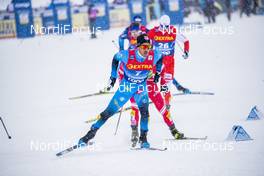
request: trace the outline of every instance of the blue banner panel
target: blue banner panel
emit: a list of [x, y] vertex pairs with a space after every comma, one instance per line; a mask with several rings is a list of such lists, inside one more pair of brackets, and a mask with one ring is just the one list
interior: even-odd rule
[[145, 8], [147, 4], [147, 1], [145, 0], [129, 0], [128, 3], [129, 10], [130, 14], [130, 20], [132, 23], [134, 16], [138, 15], [142, 17], [142, 24], [145, 25], [146, 25], [146, 8]]
[[108, 30], [110, 27], [109, 10], [109, 5], [107, 1], [108, 0], [90, 0], [89, 3], [94, 5], [94, 8], [98, 10], [98, 11], [95, 24], [96, 27], [100, 29], [98, 30]]
[[72, 25], [71, 12], [71, 8], [69, 0], [52, 0], [52, 2], [51, 6], [53, 10], [54, 15], [54, 19], [55, 27], [59, 27], [58, 28], [59, 31], [53, 31], [60, 34], [72, 33]]
[[33, 27], [33, 17], [31, 1], [29, 0], [13, 0], [12, 2], [14, 5], [14, 9], [16, 25], [16, 29], [17, 37], [19, 38], [23, 38], [34, 37], [35, 35], [34, 30], [30, 29]]

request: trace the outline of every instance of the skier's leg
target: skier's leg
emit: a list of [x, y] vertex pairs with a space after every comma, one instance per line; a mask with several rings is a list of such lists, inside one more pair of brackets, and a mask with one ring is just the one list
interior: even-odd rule
[[164, 68], [161, 75], [161, 85], [167, 85], [167, 86], [169, 89], [163, 93], [165, 99], [165, 103], [168, 109], [169, 109], [170, 105], [170, 102], [172, 97], [170, 91], [170, 86], [171, 86], [174, 75], [174, 57], [172, 56], [166, 56], [163, 58], [163, 62]]
[[150, 81], [147, 82], [148, 86], [155, 88], [153, 90], [153, 91], [149, 91], [148, 96], [149, 94], [150, 101], [151, 99], [154, 104], [156, 108], [160, 113], [163, 117], [164, 122], [166, 123], [168, 127], [172, 126], [174, 124], [172, 119], [170, 118], [170, 114], [168, 109], [166, 107], [165, 102], [160, 92], [158, 91], [154, 91], [158, 89], [156, 84], [154, 82]]
[[132, 147], [135, 147], [138, 140], [139, 134], [138, 135], [138, 130], [139, 114], [139, 110], [138, 108], [135, 100], [133, 96], [130, 100], [132, 109], [131, 112], [131, 126], [132, 132], [131, 137]]
[[[166, 123], [169, 128], [171, 132], [171, 133], [175, 139], [179, 139], [184, 137], [184, 134], [179, 132], [176, 128], [174, 123], [171, 117], [171, 115], [169, 111], [166, 107], [165, 102], [160, 92], [156, 91], [149, 91], [148, 96], [149, 94], [149, 97], [152, 101], [154, 104], [156, 108], [160, 113], [163, 117], [164, 122]], [[152, 90], [157, 90], [157, 84], [151, 81], [150, 81], [146, 83], [148, 84], [148, 86], [155, 88]]]
[[100, 113], [100, 117], [91, 127], [90, 131], [83, 137], [79, 140], [79, 144], [87, 144], [88, 141], [94, 137], [98, 129], [107, 121], [109, 117], [113, 116], [135, 93], [136, 90], [126, 91], [120, 88], [121, 84], [122, 85], [130, 84], [123, 79], [117, 91], [115, 93], [113, 97], [107, 107], [104, 111]]
[[139, 116], [139, 110], [138, 108], [135, 100], [133, 96], [130, 100], [131, 104], [131, 110], [132, 108], [131, 113], [131, 126], [138, 126]]
[[129, 99], [131, 96], [132, 95], [128, 92], [120, 92], [119, 88], [118, 90], [113, 97], [107, 107], [104, 111], [100, 113], [100, 117], [98, 121], [92, 125], [94, 127], [98, 129], [99, 128], [108, 120], [108, 118], [115, 114]]
[[147, 140], [148, 125], [149, 117], [149, 113], [148, 108], [149, 104], [148, 93], [145, 85], [145, 90], [139, 93], [135, 94], [135, 99], [139, 108], [140, 113], [141, 117], [140, 122], [140, 137], [141, 147], [146, 148], [148, 148], [150, 146]]

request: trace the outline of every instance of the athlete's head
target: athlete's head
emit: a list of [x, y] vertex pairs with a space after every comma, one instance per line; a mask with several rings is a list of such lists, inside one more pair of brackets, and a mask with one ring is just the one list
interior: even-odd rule
[[152, 48], [151, 41], [149, 38], [147, 34], [142, 34], [138, 36], [137, 39], [137, 47], [139, 51], [139, 52], [143, 57], [147, 57], [148, 54], [151, 48]]
[[170, 17], [168, 15], [165, 15], [161, 16], [161, 17], [159, 21], [160, 23], [160, 28], [165, 29], [167, 29], [170, 25]]
[[141, 33], [140, 29], [139, 24], [135, 23], [136, 24], [132, 24], [130, 27], [130, 32], [132, 37], [136, 39]]
[[134, 23], [141, 24], [142, 22], [142, 17], [138, 15], [137, 15], [133, 17], [133, 19], [132, 23]]

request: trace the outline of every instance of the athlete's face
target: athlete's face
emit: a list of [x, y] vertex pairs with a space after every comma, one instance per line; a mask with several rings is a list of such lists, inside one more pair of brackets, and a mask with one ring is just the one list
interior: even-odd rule
[[131, 32], [131, 36], [134, 38], [136, 38], [142, 33], [138, 30], [132, 30]]
[[151, 45], [148, 43], [144, 43], [137, 48], [139, 48], [139, 52], [143, 57], [147, 57], [148, 54], [151, 48]]

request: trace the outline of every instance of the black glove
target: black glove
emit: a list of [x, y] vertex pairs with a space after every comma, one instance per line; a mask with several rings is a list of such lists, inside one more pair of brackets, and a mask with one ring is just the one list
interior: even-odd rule
[[168, 92], [169, 90], [168, 86], [165, 84], [163, 85], [161, 85], [160, 92]]
[[116, 81], [116, 78], [110, 77], [108, 84], [106, 88], [107, 91], [109, 91], [113, 88]]
[[183, 92], [185, 94], [191, 94], [191, 92], [188, 88], [182, 87], [180, 84], [177, 88], [178, 90]]
[[156, 72], [154, 76], [154, 83], [158, 83], [159, 82], [160, 74], [159, 72]]
[[181, 56], [185, 59], [188, 59], [189, 55], [189, 52], [188, 51], [184, 51], [184, 54]]

